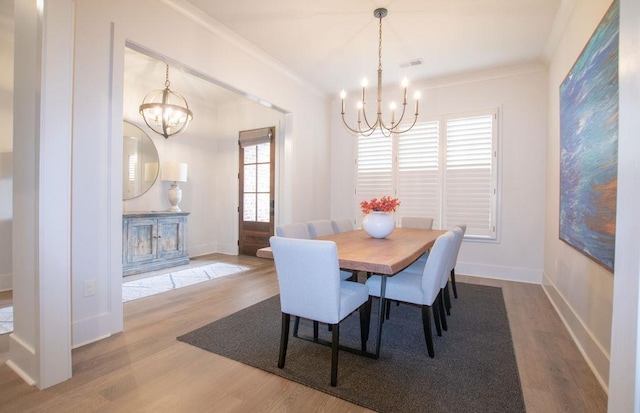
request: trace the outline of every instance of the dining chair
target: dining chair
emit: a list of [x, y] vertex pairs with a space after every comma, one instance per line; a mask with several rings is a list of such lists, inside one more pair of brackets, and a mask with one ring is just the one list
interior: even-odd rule
[[332, 226], [331, 221], [327, 220], [318, 220], [316, 221], [311, 221], [307, 223], [307, 228], [311, 239], [312, 238], [316, 238], [322, 236], [334, 234], [334, 230]]
[[[457, 253], [460, 247], [463, 235], [463, 228], [456, 226], [451, 231], [454, 235], [454, 244], [449, 255], [447, 264], [441, 280], [441, 286], [443, 302], [444, 307], [441, 310], [441, 322], [443, 330], [447, 331], [447, 323], [443, 313], [450, 315], [451, 305], [449, 290], [449, 276], [455, 265], [455, 261], [457, 258]], [[416, 261], [407, 267], [404, 271], [418, 274], [422, 273], [425, 264], [418, 261]], [[386, 317], [388, 320], [390, 309], [387, 303], [386, 313]]]
[[[454, 247], [453, 247], [449, 257], [449, 261], [447, 265], [447, 268], [443, 275], [441, 288], [443, 292], [443, 297], [445, 310], [447, 315], [450, 315], [451, 305], [450, 295], [449, 290], [449, 275], [454, 273], [454, 269], [457, 258], [458, 252], [464, 235], [464, 231], [461, 227], [457, 226], [451, 230], [454, 234]], [[453, 280], [452, 283], [453, 286]]]
[[276, 235], [281, 237], [303, 239], [310, 239], [310, 235], [306, 225], [302, 223], [293, 223], [289, 224], [285, 224], [276, 226]]
[[[440, 310], [442, 303], [441, 283], [449, 262], [451, 251], [454, 246], [455, 237], [452, 231], [447, 231], [446, 233], [438, 237], [434, 244], [421, 274], [410, 272], [404, 270], [386, 279], [385, 300], [391, 299], [421, 306], [422, 310], [422, 316], [423, 328], [429, 357], [434, 358], [434, 352], [432, 335], [431, 318], [432, 312], [438, 336], [441, 336], [441, 319]], [[381, 293], [382, 276], [374, 275], [367, 280], [365, 284], [369, 287], [370, 296], [380, 297]], [[378, 305], [385, 305], [381, 301]]]
[[[406, 216], [402, 216], [401, 219], [401, 227], [409, 228], [426, 229], [432, 229], [433, 222], [433, 218], [428, 217]], [[422, 255], [417, 259], [423, 263], [426, 262], [429, 252], [429, 250]]]
[[428, 229], [432, 229], [433, 222], [433, 218], [428, 217], [406, 216], [402, 216], [401, 219], [401, 227], [413, 228]]
[[462, 232], [462, 236], [459, 241], [459, 244], [455, 252], [455, 256], [453, 259], [453, 267], [452, 267], [450, 272], [452, 289], [453, 289], [454, 298], [458, 299], [457, 298], [457, 291], [455, 277], [455, 266], [457, 262], [458, 255], [461, 244], [464, 238], [465, 232], [466, 234], [467, 225], [463, 223], [464, 224], [459, 224], [458, 227], [461, 228]]
[[325, 323], [331, 326], [332, 336], [331, 348], [332, 353], [330, 385], [335, 387], [337, 383], [337, 374], [339, 339], [339, 323], [356, 310], [360, 310], [361, 345], [362, 351], [366, 351], [366, 344], [369, 333], [370, 313], [370, 303], [368, 287], [360, 283], [340, 280], [337, 247], [333, 241], [299, 239], [279, 237], [270, 237], [270, 243], [273, 253], [280, 292], [281, 312], [281, 334], [278, 367], [284, 368], [288, 343], [290, 319], [291, 315], [314, 321], [314, 340], [317, 340], [317, 322]]
[[332, 220], [331, 222], [334, 232], [334, 233], [338, 233], [350, 231], [354, 230], [353, 220], [349, 219], [338, 219], [336, 220]]
[[[276, 235], [280, 237], [299, 239], [308, 239], [312, 238], [309, 232], [309, 226], [302, 223], [292, 223], [290, 224], [285, 224], [276, 226]], [[354, 279], [355, 277], [354, 273], [350, 271], [340, 271], [340, 276], [342, 280]], [[293, 335], [297, 337], [299, 328], [299, 317], [295, 317]]]

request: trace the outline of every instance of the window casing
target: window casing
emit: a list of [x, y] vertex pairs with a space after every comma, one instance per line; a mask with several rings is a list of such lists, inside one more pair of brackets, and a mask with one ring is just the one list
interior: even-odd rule
[[458, 224], [467, 223], [466, 238], [493, 240], [497, 239], [498, 189], [497, 109], [474, 112], [442, 115], [436, 119], [416, 124], [412, 130], [403, 134], [386, 137], [379, 133], [375, 133], [368, 137], [358, 137], [358, 155], [356, 163], [356, 203], [358, 222], [363, 218], [359, 206], [361, 201], [392, 194], [400, 199], [401, 205], [396, 215], [398, 219], [403, 216], [428, 216], [434, 219], [434, 228], [448, 229]]

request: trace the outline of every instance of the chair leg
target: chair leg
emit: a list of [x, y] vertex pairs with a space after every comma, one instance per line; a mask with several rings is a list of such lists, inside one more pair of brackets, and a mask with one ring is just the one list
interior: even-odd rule
[[[288, 342], [289, 329], [290, 319], [290, 315], [288, 314], [282, 313], [281, 333], [280, 348], [279, 353], [278, 368], [283, 368], [285, 364], [286, 354]], [[295, 318], [298, 319], [298, 317]]]
[[434, 349], [432, 336], [431, 319], [431, 307], [423, 304], [422, 309], [422, 317], [424, 333], [428, 352], [429, 357], [434, 358]]
[[313, 335], [314, 341], [317, 341], [318, 339], [318, 335], [319, 325], [318, 321], [313, 321]]
[[439, 306], [437, 302], [437, 298], [436, 297], [436, 301], [433, 302], [431, 307], [436, 327], [436, 331], [438, 336], [442, 336], [441, 323], [440, 315]]
[[337, 384], [337, 377], [338, 355], [339, 333], [339, 324], [333, 324], [332, 327], [332, 352], [331, 375], [331, 380], [330, 385], [335, 388]]
[[451, 280], [454, 297], [455, 298], [457, 299], [458, 298], [457, 293], [455, 277], [455, 269], [454, 267], [451, 271]]
[[443, 293], [442, 288], [438, 294], [437, 299], [438, 308], [442, 327], [444, 331], [448, 330], [447, 322], [445, 312], [444, 302], [443, 297]]
[[449, 284], [448, 281], [445, 285], [444, 290], [444, 301], [446, 312], [447, 315], [451, 315], [450, 314], [451, 305], [449, 288]]
[[363, 352], [366, 352], [366, 347], [368, 339], [369, 333], [370, 320], [371, 308], [371, 296], [359, 309], [360, 322], [361, 336], [361, 348]]
[[390, 313], [391, 301], [389, 300], [384, 300], [386, 301], [385, 310], [385, 319], [387, 320], [389, 319]]
[[294, 320], [294, 324], [293, 335], [294, 337], [298, 337], [298, 331], [299, 327], [300, 317], [296, 316]]

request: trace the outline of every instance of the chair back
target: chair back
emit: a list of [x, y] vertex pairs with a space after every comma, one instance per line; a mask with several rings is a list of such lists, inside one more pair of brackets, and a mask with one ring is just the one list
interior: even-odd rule
[[334, 231], [330, 221], [328, 220], [319, 220], [315, 221], [311, 221], [307, 223], [307, 228], [311, 239], [312, 238], [316, 238], [322, 236], [334, 234]]
[[340, 320], [340, 285], [339, 264], [336, 244], [332, 241], [295, 239], [296, 238], [270, 237], [270, 243], [274, 258], [280, 292], [281, 312], [330, 324], [337, 324]]
[[278, 225], [276, 228], [276, 235], [280, 237], [292, 238], [303, 239], [309, 239], [310, 237], [309, 233], [306, 226], [301, 223], [294, 223], [290, 224]]
[[337, 220], [331, 220], [333, 221], [331, 223], [335, 234], [336, 233], [346, 232], [354, 230], [353, 220], [349, 219], [339, 219]]
[[465, 224], [460, 224], [456, 226], [461, 229], [462, 233], [460, 237], [459, 242], [455, 251], [455, 256], [453, 259], [453, 265], [452, 269], [456, 265], [458, 256], [462, 241], [463, 241], [465, 233], [466, 233], [467, 225]]
[[401, 219], [401, 227], [411, 228], [426, 229], [432, 229], [433, 222], [433, 218], [426, 217], [404, 216]]
[[459, 249], [461, 245], [463, 236], [463, 231], [461, 228], [456, 226], [451, 231], [454, 235], [454, 239], [452, 247], [448, 258], [448, 262], [443, 273], [441, 281], [441, 288], [444, 288], [449, 278], [449, 274], [456, 264]]
[[421, 285], [423, 294], [426, 302], [433, 302], [442, 287], [442, 279], [444, 275], [449, 270], [448, 265], [451, 259], [450, 257], [455, 244], [455, 236], [452, 231], [448, 231], [437, 238], [431, 250], [424, 267]]

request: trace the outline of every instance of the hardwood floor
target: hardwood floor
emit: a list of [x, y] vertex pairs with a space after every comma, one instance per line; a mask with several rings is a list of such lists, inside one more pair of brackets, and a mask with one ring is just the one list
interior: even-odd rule
[[[364, 412], [368, 410], [340, 399], [178, 341], [176, 337], [276, 294], [278, 290], [272, 261], [246, 256], [235, 257], [215, 254], [217, 259], [252, 267], [252, 270], [146, 298], [124, 303], [125, 327], [124, 332], [73, 351], [73, 379], [42, 391], [27, 385], [5, 365], [0, 366], [0, 412], [253, 412], [257, 411], [272, 412]], [[579, 352], [539, 285], [473, 278], [459, 275], [459, 281], [502, 287], [507, 309], [527, 412], [606, 412], [607, 397]]]

